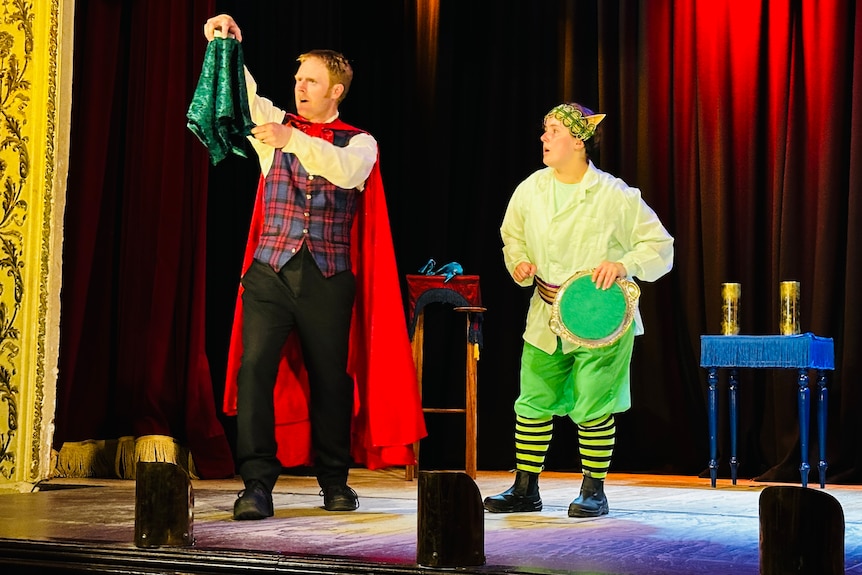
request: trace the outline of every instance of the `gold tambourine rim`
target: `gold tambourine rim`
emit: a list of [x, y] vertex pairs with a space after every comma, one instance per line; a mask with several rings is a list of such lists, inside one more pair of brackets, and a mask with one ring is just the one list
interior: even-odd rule
[[562, 321], [560, 310], [560, 303], [568, 287], [582, 277], [592, 275], [594, 268], [586, 270], [582, 270], [569, 277], [559, 288], [552, 304], [552, 310], [549, 325], [552, 332], [573, 344], [589, 348], [598, 348], [611, 345], [621, 338], [634, 320], [636, 310], [641, 291], [638, 285], [633, 281], [623, 278], [616, 278], [615, 282], [620, 288], [625, 299], [626, 305], [623, 320], [613, 332], [601, 338], [595, 339], [589, 339], [581, 337], [571, 332]]

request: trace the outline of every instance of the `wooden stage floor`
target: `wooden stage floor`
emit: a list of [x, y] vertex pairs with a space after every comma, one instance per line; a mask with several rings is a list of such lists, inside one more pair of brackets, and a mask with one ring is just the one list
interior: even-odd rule
[[[575, 519], [567, 517], [567, 506], [580, 487], [580, 474], [544, 472], [539, 483], [545, 508], [539, 513], [484, 514], [484, 566], [438, 569], [417, 565], [417, 481], [405, 481], [403, 468], [374, 471], [353, 469], [350, 482], [360, 496], [360, 509], [350, 513], [324, 512], [315, 479], [283, 474], [274, 490], [275, 517], [260, 521], [232, 521], [231, 512], [241, 480], [193, 480], [193, 545], [145, 548], [135, 546], [135, 482], [131, 480], [55, 479], [43, 483], [37, 492], [0, 495], [0, 569], [4, 574], [55, 573], [178, 573], [201, 574], [230, 573], [424, 573], [447, 570], [463, 573], [638, 575], [726, 574], [751, 575], [759, 574], [759, 495], [768, 484], [740, 479], [735, 487], [725, 478], [712, 488], [708, 479], [697, 477], [611, 474], [606, 482], [611, 514], [597, 519]], [[827, 486], [824, 490], [841, 502], [845, 523], [845, 565], [847, 574], [862, 574], [862, 486]], [[475, 483], [483, 497], [500, 492], [512, 485], [512, 473], [480, 471]]]

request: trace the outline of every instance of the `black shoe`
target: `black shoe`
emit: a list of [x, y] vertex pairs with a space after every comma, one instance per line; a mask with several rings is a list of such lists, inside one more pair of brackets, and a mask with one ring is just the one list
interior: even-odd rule
[[581, 490], [579, 496], [570, 503], [568, 511], [568, 517], [597, 517], [609, 513], [609, 505], [603, 489], [604, 480], [595, 479], [590, 476], [584, 476]]
[[257, 520], [273, 516], [273, 503], [271, 493], [260, 480], [251, 480], [246, 486], [246, 488], [238, 493], [238, 498], [235, 502], [233, 516], [234, 520]]
[[324, 508], [328, 511], [351, 511], [356, 510], [359, 506], [358, 497], [354, 490], [346, 485], [336, 485], [322, 488], [320, 492], [324, 499]]
[[507, 490], [497, 495], [486, 497], [483, 502], [484, 508], [488, 511], [494, 513], [533, 512], [541, 511], [543, 506], [538, 487], [538, 474], [525, 472], [519, 470], [516, 474], [515, 484]]

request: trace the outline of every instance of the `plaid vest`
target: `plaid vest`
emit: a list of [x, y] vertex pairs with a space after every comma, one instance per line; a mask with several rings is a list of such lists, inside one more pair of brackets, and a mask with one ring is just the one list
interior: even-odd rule
[[[297, 253], [304, 241], [324, 277], [328, 277], [351, 268], [350, 244], [352, 227], [360, 192], [356, 189], [341, 189], [321, 176], [308, 174], [295, 155], [277, 149], [264, 185], [264, 221], [254, 259], [267, 263], [277, 272]], [[346, 146], [351, 137], [361, 132], [338, 120], [328, 124], [309, 123], [300, 117], [288, 113], [286, 122], [312, 136], [322, 138], [340, 147]]]

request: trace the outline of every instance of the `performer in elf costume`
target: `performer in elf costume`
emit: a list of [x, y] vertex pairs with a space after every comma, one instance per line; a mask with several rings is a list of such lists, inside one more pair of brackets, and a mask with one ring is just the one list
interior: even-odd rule
[[551, 330], [552, 309], [558, 289], [577, 273], [592, 269], [590, 277], [597, 290], [608, 290], [618, 278], [637, 278], [653, 282], [670, 271], [673, 260], [673, 240], [654, 212], [642, 199], [640, 191], [596, 167], [590, 159], [597, 150], [596, 130], [603, 117], [574, 102], [555, 106], [543, 119], [542, 148], [544, 166], [518, 185], [510, 200], [501, 228], [505, 266], [516, 283], [524, 287], [536, 284], [526, 320], [520, 375], [520, 393], [514, 405], [516, 478], [513, 487], [483, 501], [489, 512], [532, 512], [542, 510], [538, 481], [552, 437], [554, 416], [567, 416], [577, 424], [583, 480], [580, 493], [571, 503], [567, 514], [574, 517], [595, 517], [609, 512], [604, 486], [615, 443], [615, 414], [630, 409], [629, 372], [634, 336], [644, 332], [639, 312], [634, 313], [633, 321], [617, 340], [602, 347], [578, 345]]

